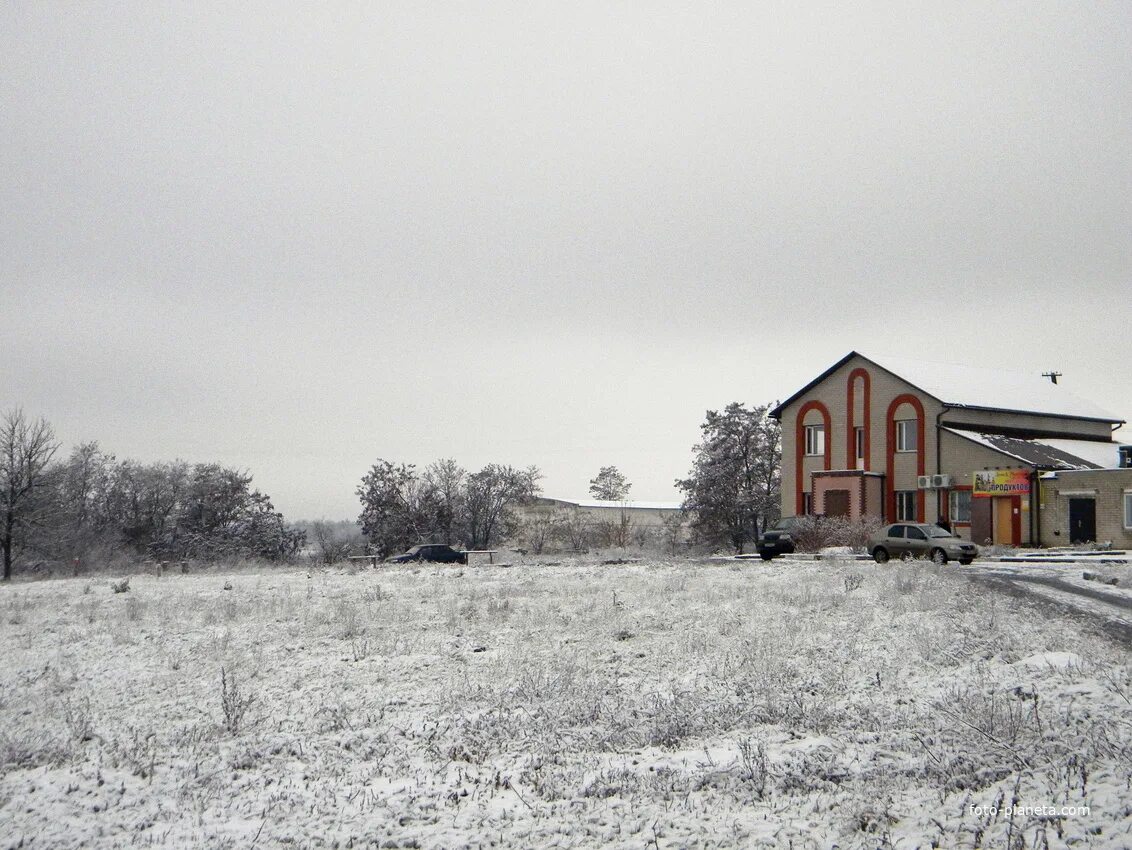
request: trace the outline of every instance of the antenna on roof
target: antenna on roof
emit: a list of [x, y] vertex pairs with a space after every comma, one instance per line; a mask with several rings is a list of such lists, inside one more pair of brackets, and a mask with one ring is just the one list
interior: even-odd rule
[[1042, 373], [1042, 376], [1050, 378], [1051, 382], [1054, 384], [1058, 384], [1058, 378], [1064, 374], [1057, 371], [1051, 371], [1049, 372]]

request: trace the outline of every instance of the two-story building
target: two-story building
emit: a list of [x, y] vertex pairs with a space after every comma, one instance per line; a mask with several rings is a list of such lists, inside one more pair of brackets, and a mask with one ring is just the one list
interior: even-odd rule
[[871, 357], [852, 351], [770, 412], [783, 425], [782, 515], [811, 514], [944, 523], [978, 543], [1059, 545], [1103, 539], [1124, 547], [1132, 543], [1132, 449], [1113, 439], [1125, 421], [1043, 376], [891, 357]]

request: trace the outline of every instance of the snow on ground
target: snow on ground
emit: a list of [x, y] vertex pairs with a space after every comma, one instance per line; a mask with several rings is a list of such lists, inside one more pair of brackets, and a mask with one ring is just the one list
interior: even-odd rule
[[[114, 595], [104, 579], [17, 583], [0, 589], [0, 847], [851, 847], [1124, 847], [1132, 845], [1132, 672], [1127, 651], [1091, 626], [968, 581], [960, 567], [780, 561], [393, 568], [359, 571], [248, 570], [180, 576], [134, 576], [129, 592]], [[1006, 811], [1012, 800], [1021, 806], [1089, 806], [1089, 814]]]
[[1101, 621], [1122, 624], [1132, 631], [1132, 562], [1124, 561], [1117, 563], [1090, 558], [1076, 563], [1008, 562], [980, 561], [967, 569], [967, 575], [983, 575], [994, 578], [1000, 577], [1015, 581], [1015, 585], [1029, 593], [1081, 612]]

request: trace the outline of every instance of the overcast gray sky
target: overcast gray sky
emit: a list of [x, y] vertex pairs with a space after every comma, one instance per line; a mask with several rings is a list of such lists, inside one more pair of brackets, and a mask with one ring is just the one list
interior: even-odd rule
[[47, 416], [67, 445], [93, 438], [122, 458], [216, 460], [245, 467], [290, 517], [356, 517], [356, 482], [377, 457], [423, 464], [449, 455], [471, 469], [493, 461], [542, 467], [548, 495], [581, 495], [601, 465], [617, 464], [633, 482], [636, 499], [676, 498], [672, 480], [687, 472], [705, 409], [783, 398], [852, 348], [1063, 373], [1066, 386], [1132, 420], [1132, 3], [639, 4], [635, 3], [68, 3], [0, 1], [0, 405]]

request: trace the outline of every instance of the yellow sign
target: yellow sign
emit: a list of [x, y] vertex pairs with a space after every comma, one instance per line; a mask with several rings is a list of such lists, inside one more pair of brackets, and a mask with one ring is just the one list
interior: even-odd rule
[[975, 471], [973, 477], [973, 485], [972, 496], [977, 497], [985, 497], [1023, 495], [1030, 493], [1030, 469], [995, 469]]

